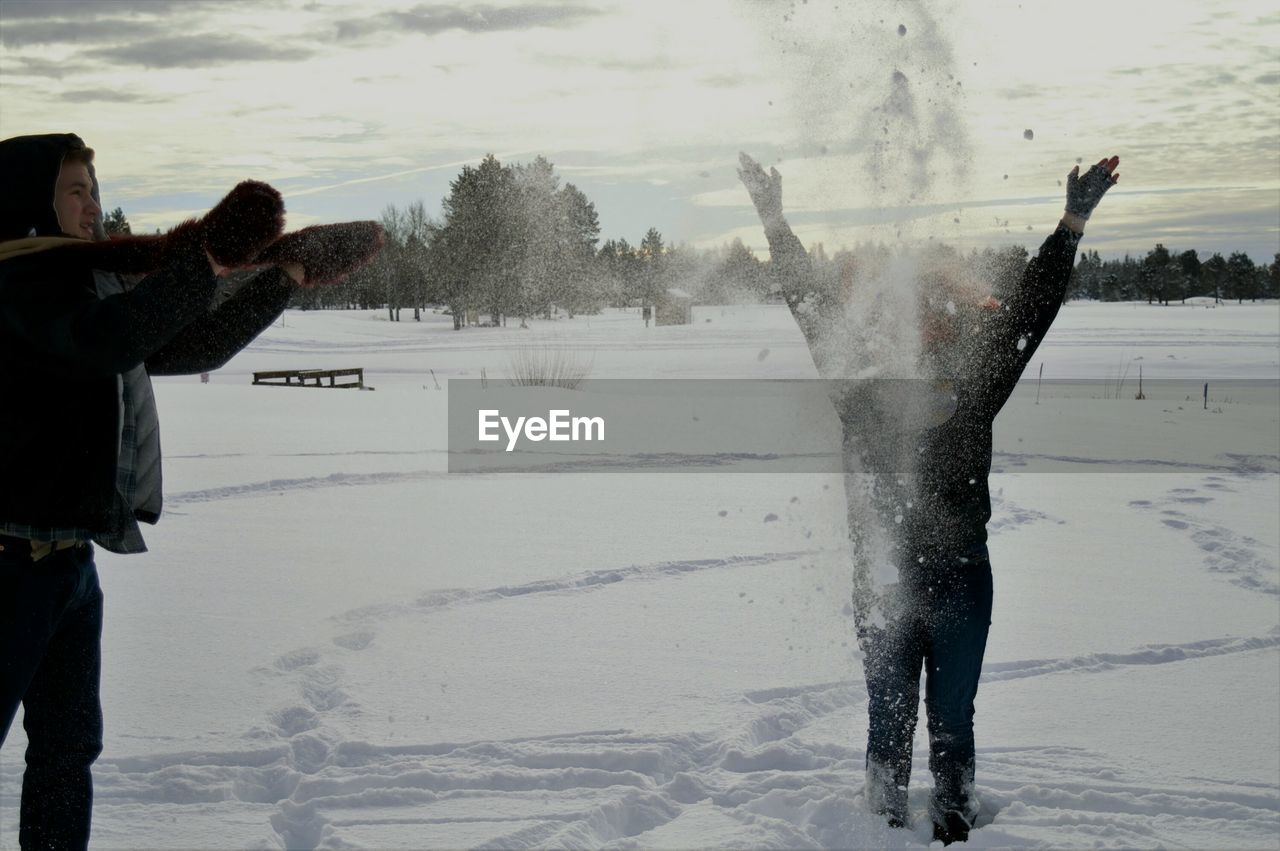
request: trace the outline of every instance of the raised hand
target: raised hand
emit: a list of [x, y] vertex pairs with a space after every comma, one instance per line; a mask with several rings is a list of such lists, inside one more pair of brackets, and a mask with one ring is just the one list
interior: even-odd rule
[[767, 175], [760, 164], [744, 152], [740, 152], [738, 175], [748, 192], [761, 218], [765, 220], [781, 217], [782, 213], [781, 188], [781, 176], [776, 169], [771, 167]]
[[1073, 168], [1067, 177], [1066, 211], [1069, 215], [1077, 217], [1081, 222], [1086, 221], [1107, 190], [1118, 182], [1119, 174], [1113, 173], [1119, 162], [1119, 156], [1113, 156], [1109, 158], [1104, 158], [1094, 165], [1081, 177], [1079, 165]]
[[186, 220], [162, 236], [112, 239], [109, 244], [122, 256], [109, 267], [99, 267], [127, 273], [155, 270], [165, 263], [182, 258], [199, 258], [208, 264], [216, 276], [229, 270], [249, 266], [261, 251], [281, 236], [284, 223], [284, 205], [280, 194], [270, 185], [257, 181], [247, 180], [237, 184], [204, 218]]
[[264, 248], [280, 237], [284, 224], [284, 205], [280, 194], [270, 185], [257, 181], [247, 180], [238, 184], [207, 214], [197, 223], [203, 247], [216, 272], [219, 267], [235, 268], [246, 265]]

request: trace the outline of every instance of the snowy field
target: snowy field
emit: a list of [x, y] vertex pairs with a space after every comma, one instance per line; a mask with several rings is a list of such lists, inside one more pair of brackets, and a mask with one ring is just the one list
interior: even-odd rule
[[[910, 794], [915, 828], [891, 832], [861, 808], [867, 700], [851, 622], [843, 489], [838, 477], [802, 473], [447, 474], [444, 387], [449, 378], [503, 377], [518, 349], [549, 344], [591, 364], [592, 378], [812, 378], [805, 343], [783, 307], [697, 308], [693, 325], [646, 329], [634, 312], [454, 333], [446, 315], [391, 324], [382, 312], [290, 313], [211, 379], [157, 379], [166, 461], [166, 513], [144, 556], [98, 555], [107, 607], [104, 646], [105, 753], [96, 765], [95, 848], [804, 848], [913, 847], [929, 843], [927, 747], [921, 722]], [[1280, 844], [1280, 402], [1280, 307], [1069, 304], [1026, 374], [1054, 378], [1128, 378], [1118, 398], [1050, 387], [1038, 405], [1020, 391], [997, 422], [998, 457], [990, 540], [997, 596], [976, 719], [981, 816], [969, 846], [1275, 848]], [[362, 367], [375, 393], [249, 387], [253, 370]], [[0, 756], [0, 847], [15, 848], [24, 737], [17, 723]], [[1134, 401], [1138, 364], [1147, 378], [1210, 382], [1209, 411], [1198, 397], [1163, 384]], [[1037, 437], [1066, 422], [1100, 438], [1067, 453]], [[1060, 472], [1014, 473], [1031, 458], [1058, 458]]]

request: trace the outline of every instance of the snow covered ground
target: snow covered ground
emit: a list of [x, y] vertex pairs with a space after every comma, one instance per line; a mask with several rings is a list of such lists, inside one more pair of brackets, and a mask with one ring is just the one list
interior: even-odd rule
[[[104, 640], [105, 752], [96, 767], [95, 848], [422, 848], [495, 847], [733, 848], [906, 847], [928, 844], [926, 750], [921, 724], [911, 796], [916, 827], [892, 832], [860, 809], [866, 696], [849, 613], [843, 489], [835, 476], [798, 473], [573, 473], [450, 475], [445, 466], [446, 379], [504, 376], [519, 348], [546, 345], [573, 351], [597, 377], [774, 378], [814, 376], [803, 340], [783, 307], [698, 308], [693, 325], [645, 329], [635, 312], [453, 333], [448, 316], [390, 324], [382, 312], [291, 313], [204, 385], [194, 377], [157, 380], [166, 455], [167, 510], [145, 556], [98, 555], [107, 606]], [[997, 599], [976, 719], [983, 812], [970, 846], [1276, 848], [1280, 840], [1280, 401], [1280, 307], [1068, 304], [1026, 375], [1127, 380], [1118, 398], [1049, 384], [1039, 404], [1021, 391], [998, 420], [991, 540]], [[375, 393], [249, 387], [252, 370], [361, 366]], [[14, 848], [24, 737], [17, 725], [0, 755], [0, 847]], [[1147, 379], [1181, 379], [1133, 400], [1138, 364]], [[1067, 422], [1080, 436], [1069, 453], [1046, 437]], [[1193, 391], [1210, 381], [1209, 411]]]

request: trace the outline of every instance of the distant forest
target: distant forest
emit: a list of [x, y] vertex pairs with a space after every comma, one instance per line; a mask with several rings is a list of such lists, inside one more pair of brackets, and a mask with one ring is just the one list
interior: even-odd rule
[[[698, 305], [769, 301], [778, 298], [779, 285], [768, 261], [761, 262], [739, 239], [713, 250], [666, 244], [660, 231], [651, 227], [634, 247], [625, 239], [601, 240], [595, 205], [571, 183], [561, 184], [551, 163], [541, 156], [526, 164], [503, 165], [491, 154], [476, 167], [466, 166], [451, 183], [440, 220], [428, 216], [421, 200], [402, 209], [389, 204], [380, 216], [388, 244], [375, 262], [336, 285], [297, 292], [293, 306], [308, 309], [385, 309], [394, 321], [407, 309], [415, 320], [428, 305], [447, 305], [457, 329], [484, 316], [488, 324], [505, 324], [507, 319], [597, 312], [605, 306], [621, 307], [654, 304], [670, 287], [682, 290]], [[1198, 296], [1238, 302], [1280, 298], [1280, 252], [1270, 264], [1257, 264], [1243, 252], [1203, 257], [1194, 249], [1173, 251], [1158, 243], [1142, 257], [1102, 260], [1097, 251], [1080, 252], [1069, 287], [1068, 298], [1167, 304]], [[820, 301], [837, 298], [839, 289], [871, 269], [882, 268], [894, 249], [869, 243], [829, 254], [820, 243], [808, 249], [814, 272], [813, 291]], [[938, 244], [930, 249], [990, 280], [998, 297], [1017, 282], [1030, 257], [1022, 245], [962, 253]], [[127, 233], [131, 230], [122, 208], [116, 208], [103, 220], [109, 233]]]

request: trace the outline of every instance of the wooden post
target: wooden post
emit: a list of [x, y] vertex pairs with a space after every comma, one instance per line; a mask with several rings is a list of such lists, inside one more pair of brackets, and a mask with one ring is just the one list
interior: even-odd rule
[[1037, 381], [1037, 391], [1035, 403], [1037, 405], [1039, 404], [1041, 384], [1043, 374], [1044, 364], [1042, 360], [1039, 369], [1039, 373]]
[[1205, 381], [1203, 391], [1204, 405], [1203, 409], [1207, 411], [1208, 382]]

